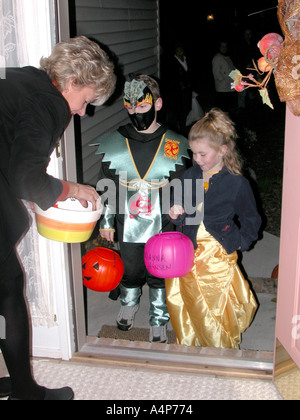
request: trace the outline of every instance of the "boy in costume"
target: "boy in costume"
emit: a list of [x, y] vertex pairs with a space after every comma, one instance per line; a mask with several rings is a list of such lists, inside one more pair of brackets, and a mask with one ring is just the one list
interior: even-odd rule
[[180, 177], [185, 169], [185, 158], [189, 159], [187, 139], [171, 131], [157, 122], [157, 113], [162, 109], [162, 101], [158, 84], [155, 80], [144, 74], [129, 82], [125, 82], [124, 97], [124, 103], [132, 123], [121, 127], [116, 131], [105, 135], [98, 139], [94, 144], [99, 146], [96, 154], [102, 155], [98, 189], [103, 191], [102, 180], [112, 180], [116, 187], [117, 202], [113, 204], [108, 201], [104, 217], [100, 224], [100, 236], [113, 243], [116, 231], [119, 239], [121, 256], [125, 266], [125, 271], [123, 279], [119, 287], [111, 293], [110, 298], [116, 300], [120, 295], [121, 309], [117, 319], [117, 325], [120, 330], [127, 331], [133, 327], [135, 316], [138, 310], [143, 286], [147, 283], [149, 287], [150, 311], [150, 342], [167, 342], [167, 325], [169, 321], [169, 315], [166, 300], [165, 281], [151, 275], [146, 269], [144, 261], [144, 250], [146, 242], [153, 236], [162, 231], [169, 231], [174, 230], [167, 217], [162, 210], [162, 189], [169, 186], [169, 180]]

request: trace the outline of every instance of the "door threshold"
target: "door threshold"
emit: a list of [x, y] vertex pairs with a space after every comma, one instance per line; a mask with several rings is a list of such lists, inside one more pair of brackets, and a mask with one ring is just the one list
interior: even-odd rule
[[212, 348], [191, 347], [172, 344], [151, 343], [143, 342], [135, 342], [124, 340], [117, 340], [104, 338], [88, 337], [87, 343], [72, 358], [73, 361], [85, 362], [109, 365], [116, 367], [124, 367], [148, 369], [164, 371], [197, 374], [206, 374], [218, 376], [230, 376], [260, 379], [272, 380], [273, 374], [273, 352], [250, 350], [243, 350]]

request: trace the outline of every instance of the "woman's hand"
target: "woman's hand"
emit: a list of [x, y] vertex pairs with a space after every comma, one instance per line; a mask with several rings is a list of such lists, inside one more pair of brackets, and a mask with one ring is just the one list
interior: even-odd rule
[[177, 220], [179, 216], [184, 214], [185, 212], [182, 206], [178, 205], [174, 205], [170, 210], [169, 215], [172, 220]]
[[88, 202], [92, 203], [93, 208], [94, 212], [99, 206], [99, 201], [100, 197], [94, 188], [90, 186], [74, 183], [68, 182], [70, 188], [67, 199], [68, 198], [74, 198], [80, 201], [80, 202], [84, 208], [88, 208]]

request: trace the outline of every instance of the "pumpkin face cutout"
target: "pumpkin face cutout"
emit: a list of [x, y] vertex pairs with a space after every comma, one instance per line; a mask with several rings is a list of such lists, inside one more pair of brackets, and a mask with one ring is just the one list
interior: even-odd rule
[[83, 282], [84, 286], [91, 290], [98, 292], [108, 292], [114, 290], [121, 282], [124, 272], [124, 265], [118, 253], [110, 249], [99, 247], [89, 251], [82, 259], [82, 266]]
[[187, 236], [182, 234], [179, 232], [166, 232], [154, 236], [148, 241], [145, 247], [145, 264], [148, 271], [156, 277], [165, 279], [185, 276], [190, 272], [194, 264], [194, 258], [195, 252], [193, 243]]

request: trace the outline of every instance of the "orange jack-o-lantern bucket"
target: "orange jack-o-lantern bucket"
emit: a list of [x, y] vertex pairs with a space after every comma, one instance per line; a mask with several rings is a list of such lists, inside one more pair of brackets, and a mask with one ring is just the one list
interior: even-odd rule
[[114, 290], [121, 282], [124, 272], [124, 264], [118, 253], [108, 248], [99, 247], [89, 251], [83, 258], [82, 261], [83, 283], [89, 289], [98, 292], [108, 292]]

